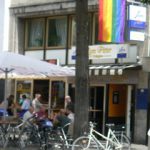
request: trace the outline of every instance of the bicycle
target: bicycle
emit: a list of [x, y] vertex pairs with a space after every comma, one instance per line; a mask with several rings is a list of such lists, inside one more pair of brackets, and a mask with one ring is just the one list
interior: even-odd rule
[[129, 150], [130, 148], [130, 143], [131, 145], [130, 140], [126, 135], [125, 132], [125, 126], [123, 125], [107, 124], [105, 125], [110, 128], [111, 128], [114, 133], [119, 141], [123, 146], [123, 149], [128, 149]]
[[62, 149], [60, 150], [65, 150], [70, 149], [73, 139], [67, 134], [69, 126], [72, 124], [70, 123], [66, 124], [66, 125], [62, 127], [58, 127], [55, 129], [51, 130], [51, 132], [49, 133], [48, 142], [50, 146], [51, 144], [51, 149], [53, 150]]
[[[94, 129], [95, 125], [95, 124], [91, 122], [89, 123], [90, 127], [90, 130], [88, 134], [89, 135], [82, 136], [78, 138], [74, 141], [72, 146], [72, 150], [100, 150], [98, 149], [105, 150], [122, 150], [124, 148], [124, 144], [122, 144], [118, 138], [117, 138], [115, 134], [111, 128], [108, 129], [108, 133], [107, 136], [104, 135], [100, 133]], [[102, 139], [103, 140], [99, 140], [96, 136], [96, 135]], [[129, 146], [130, 148], [130, 145]]]

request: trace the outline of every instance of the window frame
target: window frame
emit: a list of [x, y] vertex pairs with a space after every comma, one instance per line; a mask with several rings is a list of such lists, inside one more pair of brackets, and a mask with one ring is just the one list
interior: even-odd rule
[[[25, 51], [32, 50], [40, 50], [44, 49], [45, 45], [44, 47], [45, 43], [45, 31], [46, 33], [45, 24], [46, 24], [45, 19], [44, 17], [39, 17], [41, 18], [26, 18], [25, 21]], [[32, 20], [43, 20], [44, 24], [43, 25], [44, 30], [43, 33], [43, 42], [42, 46], [37, 47], [35, 46], [36, 47], [31, 47], [27, 44], [30, 44], [28, 43], [29, 33], [29, 26], [28, 22], [30, 21], [34, 21]]]
[[[67, 45], [68, 41], [67, 43], [68, 37], [68, 29], [69, 29], [68, 25], [67, 21], [68, 23], [68, 19], [67, 15], [65, 16], [57, 16], [47, 17], [46, 24], [46, 41], [45, 39], [46, 44], [46, 48], [47, 50], [50, 49], [61, 49], [59, 50], [64, 49], [68, 46]], [[66, 18], [66, 26], [67, 24], [66, 31], [67, 31], [66, 36], [66, 42], [64, 46], [48, 46], [48, 40], [49, 28], [48, 24], [49, 26], [49, 20], [52, 19], [57, 19], [58, 18]]]

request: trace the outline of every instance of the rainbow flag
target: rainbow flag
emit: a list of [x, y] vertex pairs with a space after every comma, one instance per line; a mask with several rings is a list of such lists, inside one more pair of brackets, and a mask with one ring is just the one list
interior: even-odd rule
[[125, 19], [125, 1], [127, 0], [99, 0], [99, 33], [98, 37], [99, 41], [105, 42], [109, 42], [122, 43], [124, 42], [124, 37]]

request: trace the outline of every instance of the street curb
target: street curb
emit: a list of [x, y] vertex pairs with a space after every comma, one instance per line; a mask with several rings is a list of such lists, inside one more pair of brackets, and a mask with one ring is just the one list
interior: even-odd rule
[[136, 144], [131, 144], [131, 150], [148, 150], [148, 147], [146, 145]]

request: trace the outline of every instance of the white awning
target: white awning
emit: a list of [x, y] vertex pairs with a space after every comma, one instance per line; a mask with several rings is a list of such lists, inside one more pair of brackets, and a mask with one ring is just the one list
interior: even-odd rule
[[[127, 70], [131, 69], [130, 70], [140, 69], [143, 67], [139, 64], [112, 64], [114, 65], [110, 64], [112, 65], [90, 65], [89, 68], [89, 75], [122, 75], [124, 70]], [[64, 68], [69, 68], [73, 70], [75, 70], [75, 66], [64, 66]]]

